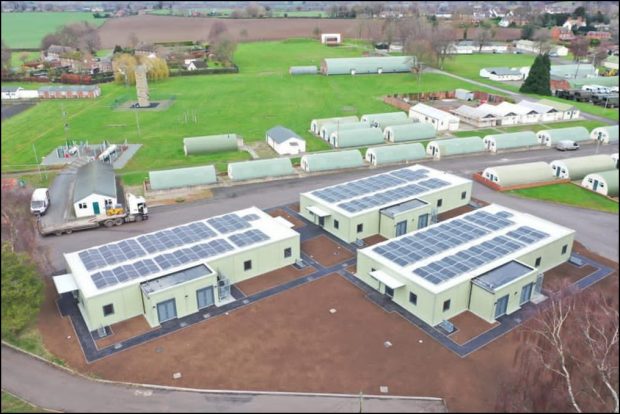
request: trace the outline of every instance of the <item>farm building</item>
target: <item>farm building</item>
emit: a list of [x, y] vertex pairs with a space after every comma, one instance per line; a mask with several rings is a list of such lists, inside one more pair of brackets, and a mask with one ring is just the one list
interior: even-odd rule
[[279, 125], [272, 128], [267, 131], [266, 136], [267, 143], [279, 154], [284, 155], [295, 155], [306, 151], [306, 140], [291, 130]]
[[311, 74], [313, 75], [318, 73], [318, 68], [315, 66], [291, 66], [289, 69], [289, 74], [292, 75], [304, 75]]
[[77, 218], [99, 215], [106, 215], [107, 210], [116, 206], [118, 199], [116, 180], [115, 174], [111, 164], [96, 160], [88, 163], [80, 167], [77, 171], [76, 179], [73, 194], [73, 205], [75, 214]]
[[311, 132], [318, 136], [320, 134], [320, 130], [323, 125], [327, 123], [334, 123], [338, 122], [342, 123], [359, 122], [359, 118], [356, 116], [343, 116], [341, 117], [337, 117], [318, 119], [312, 119], [310, 128]]
[[38, 89], [39, 98], [44, 99], [52, 99], [87, 98], [95, 98], [101, 95], [101, 91], [99, 85], [64, 85], [62, 86], [44, 86]]
[[533, 162], [526, 163], [489, 167], [484, 170], [482, 174], [483, 177], [503, 187], [545, 182], [553, 181], [555, 177], [549, 164], [545, 162]]
[[323, 33], [325, 34], [321, 34], [321, 42], [322, 44], [331, 45], [337, 45], [341, 43], [342, 41], [341, 34], [339, 33]]
[[289, 175], [295, 174], [294, 173], [291, 160], [287, 158], [274, 158], [270, 159], [266, 159], [238, 162], [228, 164], [227, 173], [229, 178], [234, 181], [248, 180]]
[[368, 148], [365, 158], [370, 164], [375, 166], [420, 160], [426, 158], [426, 153], [424, 147], [421, 143], [412, 143], [408, 144], [391, 145]]
[[459, 125], [459, 118], [449, 113], [439, 109], [426, 105], [422, 103], [418, 103], [410, 108], [409, 113], [409, 117], [418, 121], [419, 122], [428, 123], [433, 125], [437, 131], [446, 131], [444, 130], [454, 131], [458, 129]]
[[580, 115], [580, 110], [576, 108], [572, 105], [568, 103], [560, 102], [555, 101], [547, 99], [541, 99], [537, 101], [540, 104], [553, 107], [559, 112], [562, 113], [562, 117], [557, 119], [562, 120], [578, 119]]
[[492, 127], [497, 125], [498, 119], [495, 115], [487, 111], [477, 108], [465, 105], [461, 105], [461, 106], [451, 111], [455, 115], [459, 117], [461, 121], [479, 128]]
[[492, 152], [496, 152], [499, 150], [504, 150], [536, 146], [540, 145], [536, 134], [532, 131], [523, 131], [519, 132], [487, 135], [483, 139], [484, 144], [487, 149]]
[[537, 112], [540, 116], [540, 121], [545, 122], [549, 122], [561, 120], [563, 119], [563, 113], [558, 110], [552, 106], [546, 105], [539, 102], [531, 102], [533, 101], [522, 100], [517, 104], [523, 107], [529, 108]]
[[590, 141], [590, 134], [585, 127], [580, 126], [578, 127], [572, 127], [555, 129], [543, 130], [537, 132], [537, 137], [541, 145], [552, 146], [563, 140], [571, 140], [577, 142]]
[[311, 154], [307, 154], [301, 157], [300, 165], [303, 170], [307, 172], [313, 172], [360, 167], [364, 165], [363, 159], [359, 150], [347, 150], [345, 151], [341, 151]]
[[594, 155], [578, 157], [574, 157], [557, 160], [552, 161], [550, 164], [554, 175], [561, 178], [567, 178], [573, 181], [581, 180], [587, 175], [591, 173], [606, 171], [614, 169], [616, 167], [613, 159], [608, 154], [597, 154], [599, 155]]
[[185, 67], [188, 71], [192, 71], [205, 69], [207, 68], [207, 64], [204, 60], [193, 59], [186, 64]]
[[383, 134], [385, 139], [390, 142], [420, 141], [436, 138], [436, 130], [432, 125], [427, 123], [418, 122], [416, 123], [412, 123], [397, 125], [392, 125], [385, 128]]
[[347, 58], [327, 58], [322, 60], [321, 65], [321, 73], [325, 75], [334, 75], [345, 74], [349, 75], [364, 74], [398, 73], [403, 72], [409, 72], [414, 65], [416, 60], [415, 56], [389, 56], [385, 57], [369, 57]]
[[239, 139], [237, 135], [229, 133], [230, 134], [213, 135], [207, 136], [189, 137], [183, 138], [185, 156], [192, 155], [228, 151], [236, 151], [238, 148], [238, 141]]
[[342, 130], [341, 131], [333, 132], [330, 137], [329, 144], [337, 148], [341, 148], [374, 145], [384, 143], [383, 132], [377, 128], [368, 128], [366, 129]]
[[64, 254], [69, 274], [53, 278], [60, 293], [72, 292], [88, 328], [91, 332], [134, 317], [143, 316], [150, 327], [156, 327], [165, 322], [233, 301], [230, 291], [230, 285], [294, 263], [300, 257], [299, 234], [256, 207], [251, 208], [162, 230], [75, 252]]
[[545, 272], [565, 262], [570, 258], [575, 231], [551, 222], [495, 204], [474, 211], [436, 224], [422, 230], [358, 250], [356, 277], [386, 296], [429, 325], [435, 326], [465, 311], [470, 311], [490, 323], [503, 316], [514, 312], [526, 303], [540, 295]]
[[160, 190], [193, 186], [213, 184], [217, 182], [215, 166], [210, 165], [203, 166], [156, 171], [149, 171], [149, 181], [151, 190]]
[[412, 166], [300, 194], [300, 214], [326, 231], [349, 243], [378, 234], [390, 238], [425, 227], [435, 220], [436, 215], [468, 204], [470, 199], [472, 184], [470, 180], [424, 166]]
[[366, 114], [361, 116], [360, 121], [368, 124], [373, 127], [377, 127], [381, 129], [393, 123], [397, 123], [409, 120], [410, 123], [411, 121], [408, 117], [407, 113], [400, 111], [398, 112], [382, 113], [370, 114]]
[[612, 170], [604, 171], [595, 173], [591, 173], [585, 176], [580, 185], [584, 187], [610, 197], [617, 197], [619, 194], [619, 177], [617, 168]]
[[428, 155], [436, 159], [448, 156], [484, 152], [485, 148], [482, 138], [475, 136], [471, 137], [459, 138], [444, 139], [432, 141], [427, 145], [426, 151]]
[[345, 130], [364, 129], [370, 128], [370, 124], [363, 122], [337, 122], [333, 123], [327, 123], [322, 125], [320, 129], [320, 137], [328, 142], [332, 133], [341, 131]]
[[619, 126], [617, 125], [612, 126], [598, 127], [592, 130], [590, 136], [592, 140], [598, 140], [605, 144], [618, 142], [619, 138]]

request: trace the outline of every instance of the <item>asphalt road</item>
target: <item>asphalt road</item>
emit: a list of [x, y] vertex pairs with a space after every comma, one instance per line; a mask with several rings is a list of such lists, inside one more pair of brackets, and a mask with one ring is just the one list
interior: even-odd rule
[[[265, 209], [299, 201], [299, 193], [398, 168], [398, 165], [380, 168], [366, 168], [353, 171], [310, 176], [300, 179], [266, 181], [259, 184], [224, 187], [215, 190], [212, 198], [191, 203], [149, 208], [150, 220], [140, 223], [129, 223], [119, 227], [94, 229], [77, 232], [70, 235], [50, 236], [41, 239], [41, 244], [48, 247], [53, 267], [60, 272], [66, 267], [61, 254], [110, 242], [240, 209], [255, 206]], [[493, 191], [475, 182], [472, 196], [527, 212], [577, 230], [577, 239], [591, 249], [613, 260], [618, 260], [618, 215], [531, 200], [523, 199]], [[549, 149], [490, 154], [452, 158], [436, 161], [429, 160], [420, 163], [471, 179], [471, 174], [488, 166], [525, 162], [548, 161], [575, 156], [582, 156], [596, 153], [596, 144], [586, 144], [576, 153], [558, 151]], [[618, 153], [618, 144], [600, 146], [598, 153]]]
[[[68, 412], [329, 412], [360, 412], [360, 398], [356, 396], [337, 395], [331, 396], [303, 394], [292, 395], [272, 393], [268, 394], [182, 391], [153, 387], [140, 387], [99, 382], [75, 375], [2, 345], [1, 360], [2, 388], [40, 407]], [[385, 397], [363, 397], [362, 406], [364, 412], [448, 412], [441, 399]]]

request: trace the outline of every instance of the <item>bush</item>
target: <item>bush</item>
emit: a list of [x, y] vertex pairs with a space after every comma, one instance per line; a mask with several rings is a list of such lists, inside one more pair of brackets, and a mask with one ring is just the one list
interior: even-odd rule
[[170, 71], [170, 77], [177, 76], [182, 76], [203, 75], [218, 74], [235, 73], [239, 72], [238, 66], [234, 65], [230, 67], [212, 68], [202, 69], [191, 71], [184, 70]]

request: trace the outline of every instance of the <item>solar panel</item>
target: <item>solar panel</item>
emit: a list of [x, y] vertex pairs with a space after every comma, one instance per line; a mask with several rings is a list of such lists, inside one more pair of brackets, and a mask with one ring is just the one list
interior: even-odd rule
[[245, 232], [235, 234], [229, 237], [229, 240], [233, 242], [237, 247], [242, 247], [257, 243], [261, 241], [268, 240], [269, 238], [266, 234], [259, 230], [255, 229], [252, 229]]
[[366, 178], [353, 181], [330, 187], [312, 192], [312, 194], [319, 198], [328, 202], [337, 202], [352, 198], [366, 193], [400, 185], [407, 181], [398, 178], [391, 174], [385, 173]]
[[412, 170], [407, 168], [397, 170], [390, 173], [390, 175], [409, 181], [416, 181], [425, 177], [428, 175], [429, 171], [425, 169]]
[[510, 232], [506, 233], [506, 235], [514, 239], [530, 244], [534, 243], [543, 239], [549, 236], [547, 233], [533, 229], [527, 226], [522, 226]]
[[444, 187], [450, 184], [449, 182], [436, 178], [432, 178], [430, 179], [418, 182], [418, 184], [429, 189], [435, 189], [439, 188]]
[[254, 221], [259, 219], [260, 217], [256, 214], [249, 214], [243, 217], [243, 219], [247, 221]]
[[213, 227], [221, 234], [226, 234], [238, 230], [242, 230], [251, 226], [247, 221], [242, 219], [238, 215], [233, 213], [218, 217], [209, 219], [206, 221]]

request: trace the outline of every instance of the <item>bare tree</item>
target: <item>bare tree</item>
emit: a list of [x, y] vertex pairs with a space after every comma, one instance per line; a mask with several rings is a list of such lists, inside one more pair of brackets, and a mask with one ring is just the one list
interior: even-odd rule
[[214, 42], [224, 33], [228, 31], [227, 27], [225, 23], [219, 20], [216, 20], [213, 25], [212, 25], [208, 35], [208, 39], [210, 42]]
[[441, 70], [443, 67], [445, 60], [451, 58], [452, 56], [449, 51], [456, 37], [455, 29], [447, 26], [435, 26], [432, 31], [430, 42], [436, 63]]
[[490, 27], [481, 27], [476, 38], [479, 44], [479, 53], [481, 52], [483, 47], [489, 44], [491, 39], [491, 31]]
[[255, 2], [250, 2], [247, 7], [246, 5], [245, 11], [247, 16], [251, 18], [255, 18], [264, 17], [266, 12], [266, 8], [261, 5]]
[[541, 28], [536, 31], [533, 37], [533, 41], [536, 42], [539, 54], [548, 54], [551, 49], [551, 40], [550, 31], [545, 28]]
[[11, 50], [5, 43], [3, 39], [1, 42], [1, 67], [3, 71], [5, 70], [9, 70], [11, 65]]
[[216, 59], [226, 64], [230, 64], [233, 60], [233, 56], [237, 45], [235, 41], [228, 35], [224, 34], [217, 39], [212, 48], [213, 53]]
[[128, 37], [128, 46], [133, 49], [134, 49], [138, 46], [139, 42], [139, 39], [136, 33], [135, 32], [131, 32]]
[[317, 38], [319, 38], [321, 33], [321, 29], [317, 26], [315, 26], [312, 32], [313, 36]]

